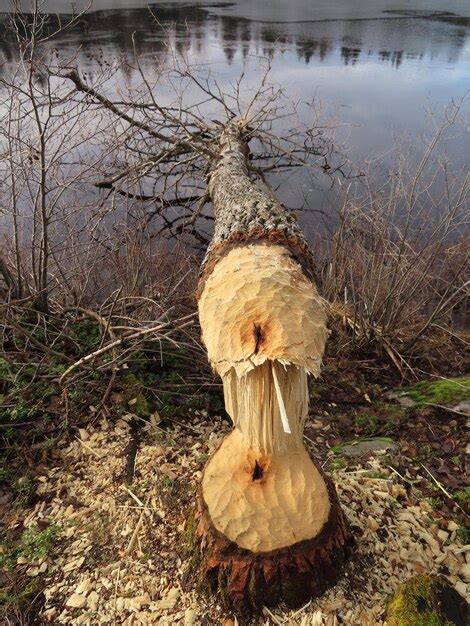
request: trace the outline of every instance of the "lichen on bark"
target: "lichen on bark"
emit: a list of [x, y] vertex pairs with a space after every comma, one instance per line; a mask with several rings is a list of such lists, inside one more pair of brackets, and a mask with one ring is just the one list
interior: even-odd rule
[[219, 259], [233, 246], [252, 241], [265, 242], [284, 245], [299, 263], [306, 274], [311, 277], [313, 273], [313, 259], [304, 236], [294, 216], [272, 195], [264, 191], [253, 181], [249, 171], [249, 149], [244, 128], [241, 123], [233, 122], [224, 129], [219, 140], [219, 157], [212, 166], [209, 174], [208, 191], [214, 207], [215, 221], [214, 234], [201, 267], [201, 283], [199, 289], [201, 294], [205, 279]]

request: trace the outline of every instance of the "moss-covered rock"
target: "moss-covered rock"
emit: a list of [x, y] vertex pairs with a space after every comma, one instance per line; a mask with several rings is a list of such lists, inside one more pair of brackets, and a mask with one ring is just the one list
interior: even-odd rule
[[399, 586], [388, 604], [387, 611], [387, 626], [468, 626], [469, 622], [468, 604], [444, 577], [436, 577], [424, 574], [413, 577]]
[[413, 387], [405, 390], [403, 394], [410, 398], [418, 405], [422, 405], [428, 403], [442, 405], [450, 405], [459, 403], [466, 400], [470, 400], [470, 376], [464, 377], [443, 379], [432, 381], [423, 381], [418, 383]]

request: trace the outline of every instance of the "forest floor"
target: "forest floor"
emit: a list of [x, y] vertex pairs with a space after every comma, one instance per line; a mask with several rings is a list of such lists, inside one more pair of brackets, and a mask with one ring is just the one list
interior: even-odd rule
[[[14, 479], [3, 476], [0, 505], [5, 541], [0, 555], [1, 617], [13, 624], [192, 624], [229, 626], [237, 622], [235, 616], [224, 611], [215, 596], [196, 592], [187, 574], [191, 548], [185, 523], [195, 502], [196, 487], [207, 459], [230, 428], [228, 420], [205, 410], [188, 410], [187, 415], [162, 418], [154, 413], [147, 422], [137, 418], [128, 404], [127, 411], [98, 411], [91, 407], [88, 413], [53, 439], [40, 442], [32, 450], [18, 444], [16, 466], [24, 471]], [[353, 553], [340, 582], [323, 597], [296, 611], [264, 609], [257, 623], [266, 624], [376, 626], [384, 623], [387, 600], [398, 584], [416, 573], [444, 574], [461, 595], [468, 597], [470, 554], [465, 526], [469, 489], [465, 473], [466, 438], [469, 416], [469, 378], [419, 385], [411, 389], [387, 394], [365, 362], [354, 372], [326, 366], [321, 380], [312, 383], [313, 409], [304, 434], [307, 447], [333, 477], [355, 541]]]

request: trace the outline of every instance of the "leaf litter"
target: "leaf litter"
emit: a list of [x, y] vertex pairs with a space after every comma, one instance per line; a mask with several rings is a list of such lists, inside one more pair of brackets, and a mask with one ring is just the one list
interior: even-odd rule
[[[6, 530], [44, 528], [53, 523], [59, 530], [59, 548], [54, 554], [32, 561], [19, 556], [17, 565], [26, 577], [42, 576], [44, 600], [38, 617], [43, 624], [118, 624], [124, 626], [147, 624], [211, 624], [236, 625], [236, 617], [225, 612], [215, 596], [182, 589], [188, 558], [184, 537], [187, 516], [195, 501], [196, 489], [207, 459], [230, 428], [222, 418], [209, 418], [204, 411], [195, 411], [190, 425], [172, 424], [167, 430], [151, 424], [144, 428], [135, 461], [134, 479], [130, 485], [124, 483], [125, 451], [131, 435], [132, 415], [126, 416], [115, 424], [106, 420], [79, 431], [76, 438], [59, 440], [51, 463], [37, 479], [37, 502], [28, 508], [12, 510], [5, 520]], [[461, 545], [459, 525], [433, 511], [428, 502], [412, 496], [408, 487], [379, 455], [363, 461], [355, 470], [333, 472], [340, 500], [353, 534], [355, 547], [340, 582], [323, 596], [296, 610], [266, 609], [258, 619], [259, 624], [378, 626], [383, 624], [387, 599], [399, 583], [416, 574], [426, 572], [446, 575], [459, 593], [468, 599], [470, 588], [470, 546]]]

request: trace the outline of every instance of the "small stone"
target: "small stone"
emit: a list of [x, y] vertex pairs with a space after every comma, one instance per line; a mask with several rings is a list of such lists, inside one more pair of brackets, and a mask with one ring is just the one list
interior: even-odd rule
[[410, 397], [406, 395], [403, 391], [397, 390], [393, 390], [386, 393], [385, 396], [388, 399], [397, 401], [400, 404], [405, 407], [412, 407], [415, 405], [415, 401]]
[[378, 522], [373, 518], [370, 516], [368, 516], [366, 523], [367, 523], [367, 527], [371, 530], [374, 531], [378, 530], [379, 526]]
[[341, 453], [345, 456], [350, 457], [371, 456], [375, 453], [380, 453], [386, 451], [394, 451], [398, 448], [396, 444], [386, 439], [380, 438], [366, 440], [362, 441], [360, 440], [350, 443], [341, 446]]
[[86, 605], [87, 601], [85, 596], [74, 593], [68, 599], [65, 604], [66, 607], [71, 608], [82, 608]]
[[466, 415], [470, 415], [470, 401], [463, 401], [454, 407], [457, 412], [463, 413]]

